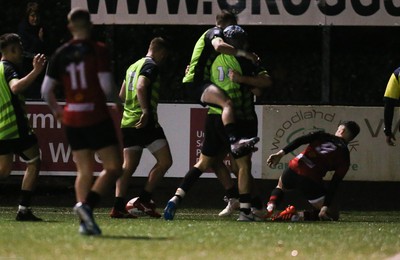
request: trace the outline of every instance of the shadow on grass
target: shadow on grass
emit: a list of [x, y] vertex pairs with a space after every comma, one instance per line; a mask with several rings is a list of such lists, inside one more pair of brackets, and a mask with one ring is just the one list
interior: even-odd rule
[[118, 235], [103, 235], [99, 236], [96, 236], [96, 238], [103, 239], [109, 239], [128, 240], [153, 240], [157, 241], [168, 240], [172, 240], [172, 238], [166, 237], [160, 237], [142, 236], [136, 236]]

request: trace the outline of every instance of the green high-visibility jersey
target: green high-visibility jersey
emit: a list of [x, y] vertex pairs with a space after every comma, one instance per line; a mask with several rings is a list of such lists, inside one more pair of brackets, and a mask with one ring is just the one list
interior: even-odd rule
[[151, 81], [147, 91], [148, 95], [145, 99], [148, 99], [150, 104], [149, 111], [152, 115], [151, 122], [157, 125], [158, 123], [157, 109], [159, 98], [159, 90], [160, 86], [159, 77], [158, 67], [154, 61], [154, 60], [149, 57], [144, 57], [133, 64], [128, 68], [126, 72], [125, 83], [125, 100], [123, 116], [121, 122], [121, 127], [124, 128], [133, 127], [139, 121], [142, 114], [142, 109], [141, 109], [137, 94], [137, 83], [139, 76], [143, 76], [147, 78]]
[[[246, 67], [246, 70], [244, 71], [241, 64], [237, 58], [231, 55], [221, 54], [220, 53], [214, 61], [211, 67], [211, 82], [212, 82], [226, 92], [226, 93], [232, 101], [234, 105], [234, 113], [237, 120], [255, 120], [254, 107], [254, 96], [250, 90], [250, 88], [246, 86], [242, 86], [238, 83], [232, 82], [229, 78], [228, 74], [230, 70], [234, 70], [244, 75], [249, 75], [249, 73], [253, 73], [256, 71], [249, 71]], [[210, 106], [209, 111], [210, 114], [222, 114], [222, 108]]]
[[18, 75], [12, 67], [11, 63], [4, 61], [0, 62], [0, 130], [0, 140], [16, 139], [24, 135], [30, 134], [33, 132], [29, 125], [29, 122], [25, 110], [25, 101], [23, 95], [16, 95], [12, 93], [8, 83], [12, 78], [18, 78]]
[[188, 71], [183, 79], [183, 83], [188, 83], [193, 82], [200, 83], [209, 80], [210, 74], [209, 70], [211, 65], [218, 53], [214, 49], [212, 44], [212, 40], [216, 38], [223, 38], [223, 30], [218, 27], [213, 27], [205, 32], [198, 40], [195, 45], [191, 58]]

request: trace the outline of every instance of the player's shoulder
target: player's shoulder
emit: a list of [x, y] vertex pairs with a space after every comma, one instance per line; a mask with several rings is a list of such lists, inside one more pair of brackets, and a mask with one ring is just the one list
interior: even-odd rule
[[19, 71], [17, 67], [12, 63], [8, 61], [4, 60], [0, 62], [3, 64], [4, 74], [6, 78], [10, 79], [15, 78], [19, 78]]
[[335, 144], [335, 145], [345, 156], [349, 156], [349, 150], [347, 144], [343, 138], [336, 136], [332, 134], [330, 134], [330, 141]]
[[398, 80], [399, 79], [400, 71], [400, 67], [399, 67], [395, 69], [393, 73], [393, 74], [397, 79]]
[[216, 26], [214, 27], [209, 29], [205, 34], [206, 38], [210, 39], [211, 40], [217, 37], [219, 37], [223, 38], [223, 32], [222, 28]]

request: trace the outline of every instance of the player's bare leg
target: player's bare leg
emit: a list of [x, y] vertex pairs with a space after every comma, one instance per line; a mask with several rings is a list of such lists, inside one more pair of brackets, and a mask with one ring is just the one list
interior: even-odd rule
[[165, 139], [158, 139], [148, 146], [148, 148], [156, 160], [156, 163], [150, 171], [149, 173], [148, 180], [145, 185], [139, 196], [138, 200], [136, 200], [134, 206], [138, 211], [146, 214], [152, 217], [158, 218], [162, 215], [156, 211], [156, 205], [152, 199], [152, 194], [153, 192], [164, 176], [167, 170], [171, 167], [172, 163], [172, 158], [169, 146]]

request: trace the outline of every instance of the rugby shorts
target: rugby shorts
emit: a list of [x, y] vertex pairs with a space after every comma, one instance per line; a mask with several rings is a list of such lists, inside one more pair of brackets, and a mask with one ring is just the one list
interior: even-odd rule
[[153, 143], [155, 141], [161, 139], [165, 139], [166, 141], [166, 137], [162, 127], [158, 125], [150, 125], [143, 128], [139, 128], [139, 129], [131, 127], [129, 128], [121, 128], [123, 140], [123, 147], [126, 148], [138, 146], [145, 148], [149, 145]]
[[29, 161], [34, 158], [29, 158], [25, 155], [22, 153], [33, 146], [38, 144], [38, 140], [35, 134], [30, 134], [32, 135], [27, 135], [19, 138], [7, 140], [0, 140], [0, 155], [15, 154], [27, 161]]
[[81, 149], [99, 150], [106, 147], [119, 144], [114, 124], [111, 118], [108, 119], [97, 124], [91, 126], [81, 127], [72, 127], [66, 126], [65, 129], [66, 136], [72, 150], [83, 150]]
[[281, 177], [284, 189], [290, 189], [288, 190], [295, 189], [301, 191], [305, 196], [309, 200], [314, 200], [326, 195], [326, 191], [322, 182], [319, 183], [311, 179], [304, 176], [298, 174], [290, 168], [286, 168]]

